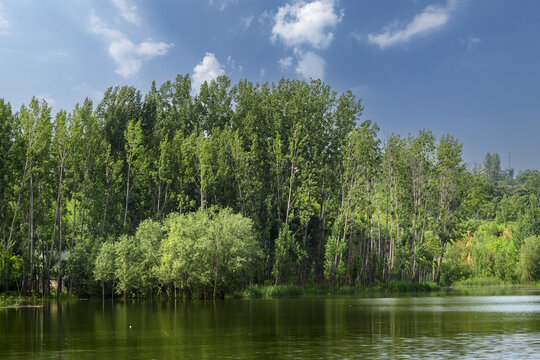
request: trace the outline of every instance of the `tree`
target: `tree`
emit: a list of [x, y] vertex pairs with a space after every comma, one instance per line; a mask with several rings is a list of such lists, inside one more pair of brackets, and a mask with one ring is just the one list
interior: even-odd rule
[[12, 113], [11, 104], [0, 98], [0, 168], [2, 170], [0, 174], [0, 212], [2, 239], [2, 251], [1, 255], [0, 268], [2, 279], [3, 289], [7, 292], [9, 285], [9, 279], [10, 259], [13, 244], [8, 242], [7, 232], [9, 225], [8, 221], [10, 208], [9, 204], [12, 199], [15, 176], [15, 169], [14, 156], [16, 136], [15, 129], [16, 124], [14, 114]]
[[501, 178], [501, 169], [500, 158], [498, 153], [491, 154], [488, 152], [485, 157], [484, 163], [484, 167], [487, 179], [490, 183], [494, 184], [498, 182]]
[[206, 298], [210, 293], [214, 299], [219, 296], [223, 297], [227, 291], [237, 289], [245, 280], [251, 276], [251, 272], [260, 256], [259, 247], [253, 235], [252, 221], [234, 213], [229, 209], [217, 211], [209, 209], [183, 215], [177, 214], [170, 215], [165, 224], [167, 231], [167, 237], [161, 242], [159, 277], [164, 286], [172, 283], [175, 296], [177, 287], [190, 297], [194, 293]]
[[112, 282], [112, 295], [114, 295], [114, 291], [116, 275], [116, 249], [115, 244], [111, 241], [107, 241], [102, 244], [95, 261], [94, 273], [94, 277], [96, 281], [101, 281], [102, 285], [102, 296], [104, 299], [105, 293], [105, 282]]
[[129, 203], [134, 191], [137, 187], [141, 187], [147, 184], [148, 176], [148, 160], [144, 143], [143, 135], [140, 121], [134, 122], [130, 121], [124, 135], [126, 140], [125, 145], [127, 171], [126, 180], [125, 207], [123, 221], [123, 228], [127, 226]]
[[121, 235], [115, 245], [115, 276], [118, 281], [116, 288], [118, 294], [123, 293], [124, 301], [131, 292], [140, 288], [143, 275], [143, 255], [142, 250], [138, 245], [134, 236]]
[[458, 227], [459, 205], [462, 198], [463, 190], [462, 183], [464, 168], [462, 161], [462, 146], [453, 136], [448, 135], [441, 137], [437, 151], [437, 170], [438, 181], [437, 185], [438, 199], [436, 227], [436, 232], [440, 242], [441, 252], [438, 259], [436, 272], [434, 272], [434, 281], [440, 283], [440, 269], [444, 252], [445, 245], [452, 240]]
[[147, 295], [152, 295], [154, 289], [158, 284], [159, 251], [161, 242], [164, 236], [164, 231], [162, 225], [158, 222], [148, 219], [140, 223], [135, 234], [135, 242], [139, 249], [142, 255], [142, 259], [140, 264], [141, 268], [141, 288], [145, 291]]

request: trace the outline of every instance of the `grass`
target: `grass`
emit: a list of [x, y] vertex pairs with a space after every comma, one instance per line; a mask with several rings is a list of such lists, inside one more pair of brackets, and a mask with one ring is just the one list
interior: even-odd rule
[[401, 293], [410, 292], [425, 292], [436, 291], [440, 290], [440, 286], [433, 282], [417, 282], [395, 281], [389, 281], [391, 282], [381, 284], [382, 286], [382, 290], [389, 292], [397, 292]]
[[249, 298], [274, 297], [295, 297], [304, 295], [304, 288], [299, 286], [291, 285], [266, 285], [262, 286], [256, 285], [252, 285], [247, 288], [236, 294], [236, 297]]
[[418, 283], [413, 283], [402, 281], [391, 281], [386, 283], [382, 283], [366, 286], [349, 286], [329, 287], [325, 285], [310, 285], [306, 286], [284, 285], [266, 285], [262, 286], [256, 285], [252, 285], [241, 291], [233, 295], [233, 297], [242, 298], [266, 298], [289, 297], [295, 297], [307, 295], [327, 295], [344, 296], [359, 295], [368, 293], [400, 293], [423, 292], [436, 291], [440, 290], [440, 286], [435, 283], [430, 282]]
[[44, 296], [40, 295], [42, 294], [31, 296], [19, 296], [19, 294], [15, 292], [11, 292], [7, 293], [0, 293], [0, 307], [9, 307], [28, 306], [41, 305], [47, 301], [53, 301], [57, 300], [64, 301], [70, 301], [77, 300], [77, 296], [73, 294], [62, 292], [58, 298], [53, 291], [50, 295]]
[[16, 307], [21, 306], [38, 305], [42, 304], [42, 297], [22, 296], [17, 295], [19, 294], [13, 294], [10, 293], [6, 294], [0, 294], [0, 307]]
[[498, 278], [492, 277], [473, 277], [471, 278], [470, 278], [458, 281], [453, 285], [456, 286], [493, 286], [508, 285], [510, 284]]

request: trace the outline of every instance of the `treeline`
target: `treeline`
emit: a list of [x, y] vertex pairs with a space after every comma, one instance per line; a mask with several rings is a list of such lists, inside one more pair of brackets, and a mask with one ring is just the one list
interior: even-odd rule
[[461, 234], [447, 249], [443, 269], [446, 284], [461, 281], [467, 283], [501, 283], [528, 282], [540, 280], [540, 200], [540, 172], [536, 170], [525, 170], [514, 176], [514, 169], [501, 169], [500, 155], [487, 153], [482, 168], [473, 171], [472, 181], [469, 186], [469, 200], [464, 206], [471, 209], [460, 225]]
[[[460, 143], [448, 134], [437, 139], [428, 129], [406, 138], [395, 134], [381, 140], [376, 123], [360, 120], [363, 105], [350, 91], [339, 94], [320, 81], [281, 80], [278, 84], [254, 84], [244, 80], [233, 86], [226, 76], [202, 85], [199, 94], [193, 95], [189, 76], [180, 76], [143, 95], [134, 87], [110, 87], [97, 107], [88, 98], [70, 112], [60, 111], [53, 115], [48, 104], [35, 98], [15, 112], [5, 100], [0, 99], [0, 215], [2, 228], [1, 277], [4, 291], [17, 290], [21, 293], [49, 293], [52, 278], [58, 282], [58, 292], [99, 294], [106, 287], [125, 293], [183, 289], [188, 292], [220, 294], [237, 286], [260, 282], [287, 283], [365, 284], [396, 279], [412, 281], [440, 281], [445, 253], [450, 242], [464, 237], [464, 219], [489, 219], [500, 216], [509, 197], [498, 197], [499, 185], [490, 182], [485, 171], [469, 171], [463, 163]], [[250, 223], [247, 232], [232, 230], [240, 244], [251, 250], [245, 263], [251, 265], [219, 285], [209, 275], [198, 281], [169, 277], [187, 270], [167, 268], [164, 261], [183, 240], [170, 235], [175, 221], [197, 229], [197, 216], [206, 216], [213, 225], [223, 210], [229, 216], [236, 214]], [[138, 232], [142, 225], [158, 224], [163, 234], [153, 245], [146, 244], [153, 235]], [[507, 215], [517, 219], [529, 211], [520, 198]], [[217, 265], [203, 256], [197, 262], [209, 274]], [[121, 262], [123, 247], [137, 249], [130, 261]], [[187, 248], [203, 246], [196, 236]], [[153, 256], [155, 261], [147, 267], [146, 256]], [[258, 247], [248, 245], [253, 237]]]

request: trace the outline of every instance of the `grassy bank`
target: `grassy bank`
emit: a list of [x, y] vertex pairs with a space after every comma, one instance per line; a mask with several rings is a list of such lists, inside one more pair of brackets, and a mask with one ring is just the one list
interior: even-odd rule
[[366, 286], [350, 286], [328, 287], [324, 285], [310, 285], [306, 286], [284, 285], [263, 285], [265, 286], [253, 285], [239, 292], [235, 293], [233, 297], [242, 298], [266, 298], [289, 297], [295, 297], [309, 295], [333, 295], [337, 296], [344, 295], [358, 295], [376, 293], [400, 293], [423, 292], [436, 291], [440, 290], [440, 286], [434, 283], [429, 282], [421, 283], [413, 283], [401, 281], [390, 281], [392, 282], [382, 283]]
[[452, 286], [492, 286], [513, 285], [517, 285], [519, 284], [509, 282], [505, 282], [504, 280], [498, 278], [492, 277], [472, 277], [467, 279], [466, 279], [455, 282]]
[[21, 296], [17, 293], [4, 293], [0, 294], [0, 307], [9, 307], [36, 306], [43, 305], [43, 303], [50, 301], [77, 301], [77, 296], [73, 294], [64, 293], [66, 292], [61, 293], [58, 298], [54, 292], [49, 295], [45, 296]]
[[0, 297], [0, 307], [8, 307], [27, 306], [40, 305], [43, 303], [43, 299], [40, 297], [22, 296], [11, 294], [2, 294]]

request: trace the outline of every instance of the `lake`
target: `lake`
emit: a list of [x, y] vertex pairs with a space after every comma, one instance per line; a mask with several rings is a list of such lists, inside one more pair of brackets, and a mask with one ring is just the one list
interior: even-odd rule
[[404, 295], [393, 297], [311, 297], [271, 299], [177, 302], [158, 301], [118, 302], [94, 300], [60, 304], [52, 303], [40, 308], [0, 308], [0, 359], [233, 359], [435, 359], [540, 359], [540, 288], [511, 288], [481, 293], [452, 291], [425, 295]]

